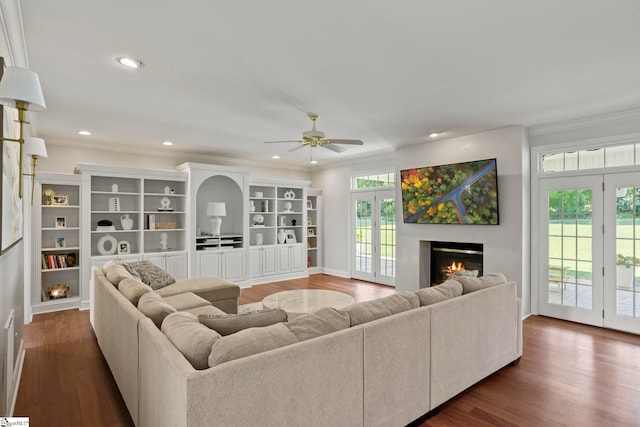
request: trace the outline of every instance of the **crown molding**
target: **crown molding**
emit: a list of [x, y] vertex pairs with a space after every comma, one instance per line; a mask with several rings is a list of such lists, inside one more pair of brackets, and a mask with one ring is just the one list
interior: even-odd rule
[[0, 22], [2, 30], [2, 36], [5, 42], [6, 54], [5, 60], [9, 65], [21, 67], [25, 68], [29, 68], [29, 64], [28, 59], [20, 4], [18, 0], [2, 0], [0, 3]]
[[529, 136], [539, 136], [559, 133], [606, 125], [623, 122], [636, 121], [640, 121], [640, 109], [631, 110], [584, 118], [559, 122], [539, 125], [529, 127]]

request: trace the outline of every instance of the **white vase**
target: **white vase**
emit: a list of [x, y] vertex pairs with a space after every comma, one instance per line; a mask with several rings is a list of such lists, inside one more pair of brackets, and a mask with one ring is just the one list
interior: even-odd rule
[[120, 219], [121, 225], [123, 230], [131, 230], [133, 227], [133, 219], [129, 217], [129, 214], [125, 214], [120, 217]]
[[283, 229], [280, 229], [277, 235], [278, 242], [281, 244], [284, 244], [286, 240], [286, 235]]

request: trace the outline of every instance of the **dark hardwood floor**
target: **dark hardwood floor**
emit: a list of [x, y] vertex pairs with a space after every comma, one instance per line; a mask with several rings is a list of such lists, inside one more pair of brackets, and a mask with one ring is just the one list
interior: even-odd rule
[[[519, 365], [505, 368], [447, 402], [435, 416], [425, 421], [424, 426], [640, 426], [640, 336], [541, 317], [532, 316], [524, 321], [524, 354]], [[26, 325], [24, 334], [26, 354], [14, 416], [29, 416], [31, 427], [50, 426], [129, 426], [133, 424], [96, 342], [87, 311], [70, 310], [62, 312], [37, 315], [30, 325]], [[307, 279], [292, 280], [256, 286], [242, 290], [240, 304], [258, 302], [271, 293], [287, 289], [318, 288], [338, 290], [352, 295], [357, 302], [391, 294], [393, 289], [385, 286], [324, 275], [314, 275]]]

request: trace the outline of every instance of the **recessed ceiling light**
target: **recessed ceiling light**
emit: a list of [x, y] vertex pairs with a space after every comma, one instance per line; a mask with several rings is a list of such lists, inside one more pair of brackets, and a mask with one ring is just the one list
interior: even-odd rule
[[280, 159], [280, 156], [278, 155], [274, 155], [273, 154], [272, 159]]
[[136, 69], [142, 68], [145, 65], [139, 60], [134, 58], [126, 57], [121, 57], [117, 58], [118, 63], [119, 63], [124, 66], [129, 68]]
[[174, 144], [170, 141], [164, 141], [162, 144], [166, 146], [171, 146]]
[[318, 163], [317, 160], [311, 160], [310, 163], [313, 164], [317, 164]]
[[438, 132], [432, 132], [429, 136], [432, 138], [434, 138], [440, 135]]
[[91, 132], [86, 130], [81, 130], [77, 132], [79, 133], [78, 134], [87, 136], [91, 135]]

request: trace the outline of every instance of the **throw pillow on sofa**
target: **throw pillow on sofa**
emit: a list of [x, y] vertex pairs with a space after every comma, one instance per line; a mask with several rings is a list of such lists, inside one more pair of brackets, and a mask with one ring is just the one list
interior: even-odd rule
[[146, 293], [154, 291], [151, 288], [151, 287], [136, 279], [132, 278], [122, 279], [118, 287], [118, 290], [135, 306], [137, 306], [140, 298]]
[[297, 342], [295, 335], [282, 323], [277, 323], [269, 326], [252, 328], [243, 330], [231, 335], [224, 336], [214, 342], [208, 361], [210, 367], [214, 367], [223, 363], [293, 344]]
[[355, 326], [398, 313], [416, 308], [420, 306], [419, 297], [412, 292], [400, 292], [392, 295], [374, 300], [357, 303], [344, 310], [349, 313], [351, 320], [351, 326]]
[[195, 315], [185, 312], [177, 312], [168, 315], [162, 323], [161, 330], [172, 343], [184, 356], [192, 365], [196, 369], [204, 369], [208, 368], [208, 361], [213, 344], [222, 337], [218, 333], [206, 327], [200, 323]]
[[154, 264], [149, 261], [137, 261], [139, 262], [129, 263], [128, 266], [134, 270], [140, 277], [143, 282], [150, 286], [154, 290], [156, 290], [175, 283], [175, 279]]
[[287, 321], [287, 314], [284, 310], [278, 309], [272, 310], [265, 310], [241, 314], [213, 315], [199, 315], [198, 320], [204, 325], [214, 330], [223, 336], [230, 335], [245, 329], [256, 327], [263, 327]]
[[503, 274], [499, 273], [493, 273], [495, 274], [490, 274], [476, 278], [472, 277], [464, 277], [460, 276], [455, 279], [462, 284], [463, 290], [463, 295], [482, 289], [500, 284], [506, 282], [506, 278]]
[[165, 318], [169, 315], [177, 311], [175, 308], [165, 302], [162, 297], [154, 292], [148, 292], [140, 297], [137, 307], [140, 311], [154, 322], [158, 328], [160, 328]]
[[318, 310], [312, 313], [302, 315], [285, 324], [293, 334], [297, 337], [298, 341], [302, 341], [317, 337], [341, 330], [346, 329], [350, 327], [350, 318], [349, 314], [343, 311], [339, 311], [334, 308], [326, 307]]
[[462, 295], [463, 291], [463, 286], [457, 279], [450, 279], [441, 284], [427, 288], [421, 289], [415, 292], [419, 299], [421, 306], [426, 306], [432, 304]]

